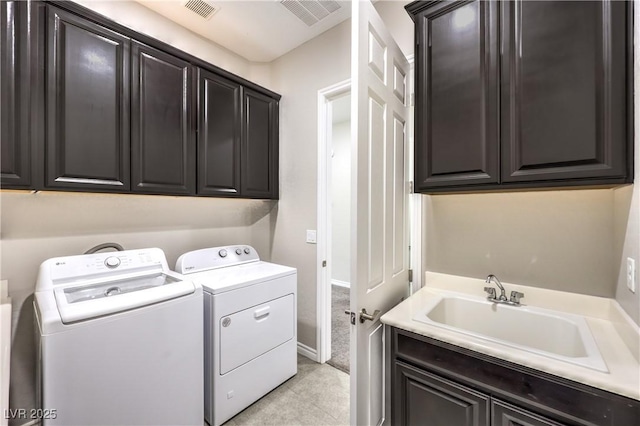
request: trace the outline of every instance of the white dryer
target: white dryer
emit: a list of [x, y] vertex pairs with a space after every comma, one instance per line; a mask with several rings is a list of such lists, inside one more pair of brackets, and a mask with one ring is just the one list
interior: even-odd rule
[[296, 295], [297, 271], [293, 268], [262, 261], [252, 247], [243, 245], [211, 248], [184, 253], [177, 261], [176, 271], [203, 287], [204, 303], [205, 420], [212, 426], [219, 426], [273, 389], [297, 373]]
[[44, 425], [202, 425], [203, 393], [202, 290], [200, 286], [169, 270], [164, 253], [158, 248], [53, 258], [42, 263], [37, 281], [34, 305], [37, 324], [39, 357], [38, 369], [40, 402]]

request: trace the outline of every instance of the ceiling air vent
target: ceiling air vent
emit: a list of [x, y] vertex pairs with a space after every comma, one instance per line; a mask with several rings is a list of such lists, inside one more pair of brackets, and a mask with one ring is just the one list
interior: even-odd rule
[[336, 11], [342, 7], [337, 1], [330, 0], [328, 1], [306, 0], [282, 0], [280, 3], [308, 26], [311, 26], [325, 18], [330, 14]]
[[211, 2], [203, 0], [187, 0], [183, 2], [183, 6], [207, 20], [211, 19], [211, 17], [221, 8], [214, 6]]

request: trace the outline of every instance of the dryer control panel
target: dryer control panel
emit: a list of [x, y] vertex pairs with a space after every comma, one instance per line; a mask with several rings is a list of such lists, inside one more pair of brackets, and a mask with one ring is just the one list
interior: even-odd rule
[[260, 261], [259, 255], [253, 247], [246, 245], [239, 245], [235, 246], [227, 246], [215, 247], [193, 251], [183, 254], [177, 261], [175, 271], [182, 274], [187, 274], [205, 271], [207, 270], [238, 265], [243, 263], [256, 262]]

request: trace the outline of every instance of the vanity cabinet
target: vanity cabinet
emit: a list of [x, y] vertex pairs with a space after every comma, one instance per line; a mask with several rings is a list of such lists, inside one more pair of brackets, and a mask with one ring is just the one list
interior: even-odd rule
[[640, 402], [563, 378], [542, 372], [390, 326], [386, 326], [387, 352], [392, 425], [446, 426], [453, 425], [525, 425], [538, 426], [579, 425], [626, 426], [640, 423]]
[[406, 7], [415, 22], [416, 61], [415, 144], [415, 187], [417, 192], [441, 192], [585, 185], [609, 185], [626, 183], [632, 181], [632, 39], [631, 2], [621, 1], [476, 1], [415, 1]]
[[1, 2], [2, 17], [2, 101], [2, 187], [47, 190], [268, 198], [278, 198], [278, 117], [279, 95], [152, 38], [135, 32], [72, 2], [51, 1]]

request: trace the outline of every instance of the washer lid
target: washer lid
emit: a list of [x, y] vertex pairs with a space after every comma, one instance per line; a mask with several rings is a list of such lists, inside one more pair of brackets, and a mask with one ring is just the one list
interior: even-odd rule
[[187, 275], [188, 279], [192, 280], [202, 286], [204, 290], [210, 293], [216, 294], [270, 280], [294, 274], [298, 271], [292, 267], [260, 261], [248, 263], [221, 268]]
[[65, 287], [55, 288], [54, 294], [58, 310], [63, 324], [94, 318], [156, 303], [193, 293], [195, 289], [193, 282], [180, 280], [178, 276], [173, 276], [163, 273], [154, 273], [117, 279], [90, 284], [82, 284]]

